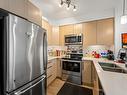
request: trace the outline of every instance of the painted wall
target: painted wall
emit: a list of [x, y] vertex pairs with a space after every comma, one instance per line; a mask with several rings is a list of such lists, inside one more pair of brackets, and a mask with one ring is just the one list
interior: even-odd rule
[[[115, 43], [115, 56], [117, 57], [118, 52], [121, 47], [122, 49], [121, 36], [122, 33], [127, 33], [127, 24], [123, 25], [120, 23], [120, 19], [122, 15], [122, 0], [120, 0], [117, 7], [115, 9], [115, 39], [114, 37]], [[127, 5], [127, 4], [126, 3], [126, 5]], [[127, 9], [126, 8], [126, 10], [127, 10]], [[126, 13], [127, 13], [127, 12], [126, 11]], [[127, 1], [127, 0], [126, 0], [126, 1]]]

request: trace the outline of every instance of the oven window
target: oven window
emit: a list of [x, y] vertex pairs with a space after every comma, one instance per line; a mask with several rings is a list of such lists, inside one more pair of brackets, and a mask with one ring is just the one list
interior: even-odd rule
[[63, 61], [62, 68], [63, 70], [75, 72], [80, 72], [80, 62], [75, 62]]

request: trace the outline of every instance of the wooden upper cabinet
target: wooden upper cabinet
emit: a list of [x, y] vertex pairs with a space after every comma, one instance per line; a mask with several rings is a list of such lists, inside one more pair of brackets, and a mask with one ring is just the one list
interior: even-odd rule
[[[28, 0], [8, 0], [8, 4], [9, 10], [11, 12], [22, 17], [26, 18], [27, 16], [27, 6]], [[4, 0], [6, 1], [7, 1], [7, 0]]]
[[41, 26], [42, 26], [42, 18], [40, 10], [34, 5], [29, 1], [28, 2], [28, 20], [30, 20], [30, 21], [35, 23]]
[[97, 21], [97, 44], [108, 45], [110, 46], [114, 44], [114, 19], [112, 18], [108, 19], [106, 19]]
[[64, 35], [69, 35], [74, 34], [74, 25], [65, 25], [64, 27], [63, 25], [64, 31]]
[[8, 5], [9, 1], [8, 3], [9, 0], [0, 0], [0, 8], [7, 10], [8, 10]]
[[74, 34], [81, 34], [82, 32], [82, 24], [75, 24], [74, 27]]
[[52, 30], [52, 44], [55, 45], [59, 45], [59, 27], [53, 27]]
[[60, 26], [59, 29], [59, 44], [60, 46], [64, 46], [64, 42], [65, 30], [64, 26]]
[[47, 33], [48, 45], [52, 45], [52, 25], [50, 25], [47, 21], [43, 20], [42, 21], [42, 26], [46, 31]]
[[96, 33], [97, 35], [96, 26], [96, 21], [93, 21], [89, 22], [83, 23], [83, 42], [84, 40], [83, 45], [84, 49], [85, 48], [91, 45], [96, 45], [97, 43], [97, 38]]
[[60, 26], [59, 29], [59, 44], [62, 46], [64, 46], [65, 42], [64, 40], [66, 35], [73, 35], [74, 33], [74, 25], [63, 25], [65, 26]]
[[83, 44], [84, 48], [85, 48], [91, 45], [106, 45], [110, 46], [114, 45], [114, 19], [112, 18], [108, 18], [110, 19], [97, 20], [99, 21], [94, 21], [83, 23], [83, 31], [84, 41], [83, 39], [84, 43]]

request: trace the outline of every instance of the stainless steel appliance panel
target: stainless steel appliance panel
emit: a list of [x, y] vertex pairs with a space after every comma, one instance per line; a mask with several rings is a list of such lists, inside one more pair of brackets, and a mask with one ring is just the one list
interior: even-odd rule
[[82, 61], [70, 60], [66, 60], [62, 59], [61, 62], [62, 60], [61, 64], [62, 62], [62, 80], [63, 80], [77, 84], [81, 84], [82, 78]]
[[83, 34], [78, 34], [80, 35], [66, 35], [65, 38], [65, 45], [82, 45], [83, 43]]
[[[44, 46], [43, 40], [44, 32], [45, 34], [44, 29], [43, 31], [40, 27], [33, 24], [32, 25], [32, 30], [34, 35], [33, 39], [34, 51], [33, 49], [34, 53], [34, 54], [32, 66], [32, 79], [36, 78], [43, 74], [45, 71], [43, 59], [43, 44]], [[28, 47], [30, 47], [29, 45]], [[30, 59], [29, 61], [31, 61]], [[29, 56], [30, 58], [30, 55]]]
[[8, 24], [9, 22], [8, 36], [9, 40], [8, 38], [8, 63], [7, 61], [8, 66], [7, 83], [8, 81], [7, 86], [7, 91], [11, 91], [15, 89], [23, 84], [27, 83], [30, 79], [30, 71], [31, 73], [30, 67], [28, 63], [27, 56], [26, 47], [27, 49], [27, 36], [26, 36], [28, 24], [27, 21], [17, 17], [10, 14], [9, 17]]
[[46, 76], [42, 75], [44, 76], [42, 76], [31, 83], [30, 83], [27, 85], [9, 94], [10, 95], [46, 95]]
[[20, 87], [36, 78], [40, 76], [44, 73], [43, 58], [43, 35], [44, 31], [40, 31], [39, 28], [40, 30], [39, 26], [32, 24], [26, 20], [23, 19], [16, 16], [10, 14], [9, 17], [9, 21], [8, 19], [9, 25], [8, 38], [8, 60], [7, 65], [8, 63], [7, 86], [7, 92], [10, 92]]

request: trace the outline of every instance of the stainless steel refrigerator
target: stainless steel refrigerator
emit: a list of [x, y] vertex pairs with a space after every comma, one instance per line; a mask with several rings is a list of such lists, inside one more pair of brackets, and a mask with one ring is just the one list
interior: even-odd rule
[[43, 29], [39, 26], [35, 24], [30, 22], [27, 20], [14, 15], [2, 10], [0, 12], [0, 33], [1, 45], [0, 52], [1, 56], [0, 71], [0, 95], [46, 95], [46, 74], [47, 56], [47, 39], [45, 30]]

